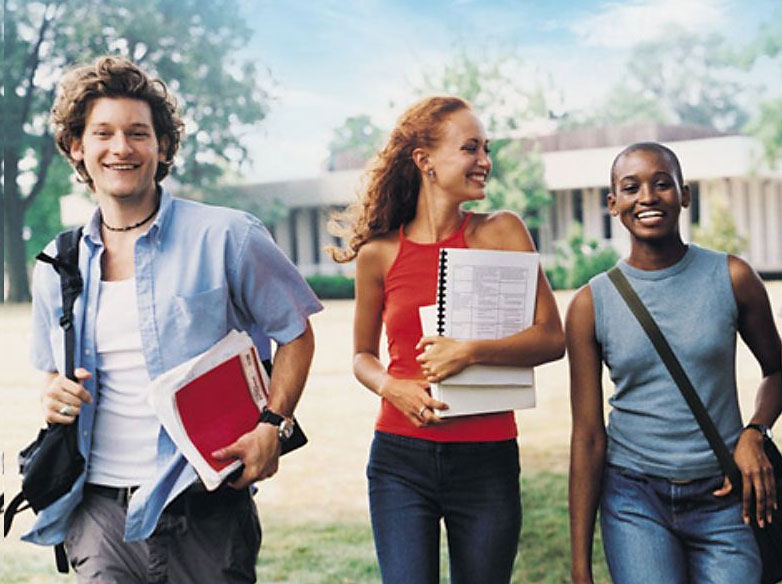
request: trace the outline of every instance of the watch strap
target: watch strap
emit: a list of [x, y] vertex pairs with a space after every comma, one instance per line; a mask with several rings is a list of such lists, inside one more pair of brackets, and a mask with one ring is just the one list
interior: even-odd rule
[[763, 424], [755, 423], [751, 423], [746, 425], [744, 429], [752, 429], [757, 431], [765, 438], [770, 438], [771, 431], [769, 426]]
[[268, 423], [279, 427], [285, 418], [279, 414], [276, 413], [267, 407], [264, 407], [261, 413], [259, 418], [259, 422]]

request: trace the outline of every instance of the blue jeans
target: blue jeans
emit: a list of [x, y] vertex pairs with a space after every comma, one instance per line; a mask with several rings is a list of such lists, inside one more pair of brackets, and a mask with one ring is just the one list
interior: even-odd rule
[[723, 476], [719, 476], [691, 481], [683, 484], [607, 464], [603, 477], [601, 508], [601, 526], [606, 558], [614, 584], [756, 584], [760, 582], [761, 566], [759, 554], [752, 530], [742, 522], [740, 501], [736, 494], [717, 498], [711, 493], [723, 484]]
[[379, 432], [375, 433], [367, 469], [371, 518], [376, 550], [384, 584], [435, 584], [439, 582], [440, 520], [444, 520], [449, 545], [451, 584], [508, 584], [518, 547], [521, 524], [520, 469], [517, 441], [440, 443]]

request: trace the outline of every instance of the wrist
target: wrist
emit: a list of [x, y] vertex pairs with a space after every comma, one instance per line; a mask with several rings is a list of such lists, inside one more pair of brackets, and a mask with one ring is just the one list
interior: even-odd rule
[[472, 340], [463, 341], [464, 355], [464, 360], [468, 366], [477, 364], [479, 362], [478, 349], [478, 345], [476, 341]]
[[764, 424], [760, 423], [748, 423], [744, 428], [742, 434], [755, 435], [761, 439], [769, 439], [769, 440], [773, 438], [772, 432], [770, 427]]
[[275, 428], [279, 442], [283, 444], [289, 440], [293, 433], [294, 426], [295, 422], [292, 418], [284, 416], [275, 412], [266, 406], [263, 409], [259, 418], [259, 423]]

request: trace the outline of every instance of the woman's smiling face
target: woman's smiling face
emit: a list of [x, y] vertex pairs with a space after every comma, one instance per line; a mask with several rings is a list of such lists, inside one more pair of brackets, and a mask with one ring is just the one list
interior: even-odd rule
[[681, 175], [674, 162], [664, 152], [653, 149], [636, 149], [622, 155], [615, 163], [612, 176], [612, 190], [608, 196], [608, 207], [612, 214], [617, 216], [634, 237], [641, 240], [663, 239], [679, 233], [678, 223], [681, 209], [688, 206], [690, 201], [689, 188], [681, 183]]
[[437, 146], [431, 153], [431, 163], [436, 175], [436, 184], [442, 189], [462, 201], [477, 200], [485, 197], [486, 183], [493, 164], [489, 156], [488, 138], [482, 124], [471, 110], [463, 109], [450, 115], [443, 124], [441, 137]]

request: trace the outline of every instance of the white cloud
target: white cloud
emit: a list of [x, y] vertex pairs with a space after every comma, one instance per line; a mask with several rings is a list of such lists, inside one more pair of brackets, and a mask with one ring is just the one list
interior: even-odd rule
[[726, 26], [728, 7], [726, 0], [634, 0], [630, 2], [610, 2], [603, 4], [600, 12], [587, 16], [571, 26], [571, 30], [587, 45], [615, 48], [628, 48], [640, 42], [659, 39], [669, 32], [672, 25], [695, 34], [711, 32]]

